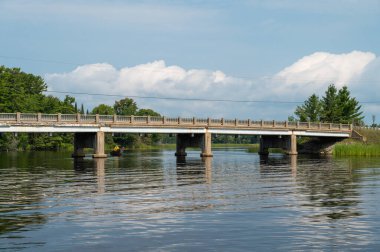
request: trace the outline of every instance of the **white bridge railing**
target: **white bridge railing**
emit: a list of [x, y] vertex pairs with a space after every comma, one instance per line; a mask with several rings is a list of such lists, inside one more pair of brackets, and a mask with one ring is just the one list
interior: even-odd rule
[[64, 114], [23, 113], [0, 113], [0, 123], [23, 124], [67, 124], [71, 123], [90, 124], [112, 124], [130, 126], [175, 126], [181, 127], [185, 126], [214, 127], [241, 128], [259, 128], [304, 129], [312, 129], [326, 131], [332, 130], [339, 131], [352, 131], [352, 124], [319, 123], [307, 122], [272, 121], [254, 120], [225, 119], [197, 118], [165, 117], [143, 116], [106, 115]]

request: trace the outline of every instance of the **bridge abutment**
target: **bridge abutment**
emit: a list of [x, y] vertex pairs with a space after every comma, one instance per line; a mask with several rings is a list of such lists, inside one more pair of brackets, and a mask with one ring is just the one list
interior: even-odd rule
[[177, 134], [176, 143], [176, 151], [175, 155], [178, 157], [183, 157], [187, 155], [186, 150], [187, 147], [198, 147], [202, 150], [200, 156], [203, 157], [211, 157], [213, 156], [212, 152], [211, 133], [207, 132], [203, 134]]

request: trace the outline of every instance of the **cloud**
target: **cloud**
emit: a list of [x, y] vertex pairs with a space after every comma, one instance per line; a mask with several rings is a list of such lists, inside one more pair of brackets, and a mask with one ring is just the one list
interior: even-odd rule
[[[346, 84], [353, 90], [353, 96], [358, 95], [363, 98], [367, 92], [371, 92], [370, 87], [361, 85], [364, 78], [379, 78], [379, 61], [373, 53], [354, 51], [346, 54], [334, 54], [323, 52], [317, 52], [304, 57], [270, 77], [261, 79], [251, 80], [234, 77], [220, 71], [213, 71], [201, 69], [187, 69], [174, 65], [167, 66], [164, 60], [155, 61], [144, 64], [118, 69], [107, 63], [92, 64], [80, 66], [68, 73], [61, 73], [47, 74], [45, 78], [51, 90], [60, 91], [106, 94], [115, 94], [119, 96], [97, 96], [89, 95], [77, 96], [78, 100], [90, 108], [102, 103], [112, 105], [114, 101], [126, 97], [133, 97], [140, 107], [151, 108], [168, 116], [206, 116], [232, 118], [237, 117], [256, 119], [268, 119], [285, 120], [287, 116], [292, 114], [297, 104], [291, 103], [275, 103], [279, 101], [286, 101], [293, 102], [306, 100], [312, 93], [323, 94], [329, 84], [334, 83], [339, 87]], [[251, 103], [220, 102], [185, 100], [193, 98], [219, 100], [262, 101]], [[176, 100], [165, 99], [163, 100], [143, 98], [138, 97], [159, 97], [176, 98]], [[377, 96], [373, 91], [372, 95]]]
[[274, 87], [277, 94], [282, 94], [292, 92], [297, 96], [301, 95], [303, 96], [314, 92], [318, 94], [326, 89], [328, 85], [333, 84], [340, 88], [345, 85], [350, 86], [355, 85], [355, 80], [361, 76], [365, 69], [371, 62], [375, 60], [376, 55], [370, 52], [353, 51], [346, 54], [334, 54], [323, 52], [317, 52], [299, 59], [298, 61], [282, 70], [273, 77], [274, 82], [280, 83], [280, 86]]
[[[44, 77], [49, 86], [49, 91], [62, 91], [82, 93], [101, 94], [115, 94], [120, 96], [95, 96], [77, 97], [89, 107], [93, 107], [100, 103], [113, 104], [114, 100], [118, 100], [124, 97], [134, 97], [142, 107], [148, 107], [156, 110], [164, 114], [176, 116], [181, 115], [189, 116], [196, 115], [207, 116], [215, 115], [222, 116], [224, 112], [232, 109], [231, 104], [221, 103], [198, 101], [179, 101], [186, 98], [217, 99], [239, 100], [243, 98], [247, 100], [259, 97], [253, 90], [255, 89], [255, 83], [253, 82], [229, 76], [220, 71], [212, 71], [200, 69], [191, 69], [187, 70], [177, 66], [167, 66], [163, 60], [152, 62], [131, 67], [122, 68], [118, 70], [108, 63], [100, 63], [80, 66], [68, 73], [60, 73], [48, 74]], [[136, 96], [177, 98], [177, 100], [140, 99]]]

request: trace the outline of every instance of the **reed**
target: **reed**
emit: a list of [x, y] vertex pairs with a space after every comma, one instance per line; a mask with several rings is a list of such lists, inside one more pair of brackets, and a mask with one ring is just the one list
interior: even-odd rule
[[372, 144], [356, 143], [353, 143], [349, 144], [337, 144], [334, 146], [333, 153], [334, 156], [368, 156], [366, 157], [375, 156], [380, 156], [380, 144]]

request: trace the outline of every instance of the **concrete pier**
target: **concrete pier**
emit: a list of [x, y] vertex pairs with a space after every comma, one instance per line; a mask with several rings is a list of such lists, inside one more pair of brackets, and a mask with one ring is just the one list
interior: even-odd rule
[[198, 147], [202, 150], [200, 156], [203, 157], [211, 157], [213, 156], [212, 152], [211, 133], [207, 132], [203, 134], [177, 134], [176, 143], [176, 151], [175, 155], [179, 157], [180, 156], [185, 156], [187, 155], [186, 150], [187, 147]]
[[100, 131], [99, 131], [95, 133], [89, 132], [91, 133], [84, 132], [86, 133], [75, 133], [74, 136], [74, 151], [72, 155], [72, 157], [77, 158], [85, 157], [84, 148], [93, 148], [94, 150], [93, 158], [106, 158], [107, 156], [104, 151], [104, 132]]
[[269, 153], [269, 148], [280, 148], [284, 150], [289, 155], [296, 155], [298, 154], [297, 149], [297, 139], [296, 135], [292, 134], [293, 135], [283, 136], [261, 136], [260, 141], [259, 155], [268, 155]]

